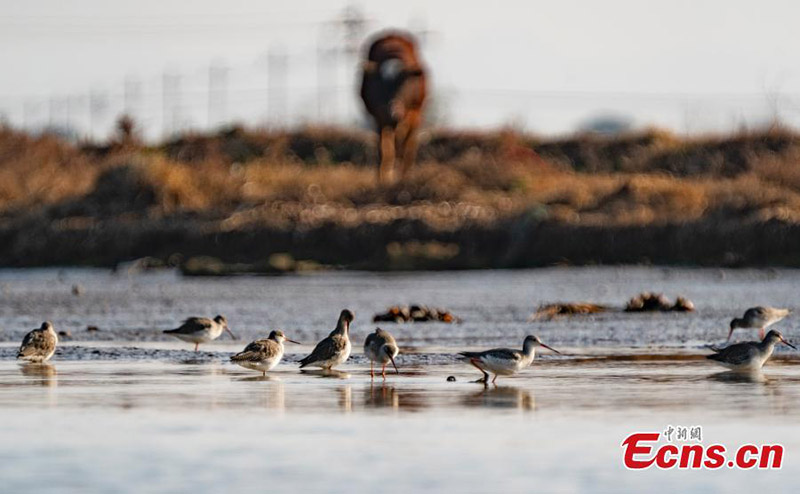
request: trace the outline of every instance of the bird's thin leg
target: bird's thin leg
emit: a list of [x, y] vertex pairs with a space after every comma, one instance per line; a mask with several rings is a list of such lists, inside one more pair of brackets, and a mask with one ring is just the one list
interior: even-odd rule
[[384, 382], [386, 378], [385, 373], [386, 363], [384, 363], [382, 367], [382, 370], [381, 372]]
[[194, 351], [197, 352], [199, 347], [199, 343], [197, 343], [196, 342]]
[[[482, 382], [487, 383], [488, 383], [489, 378], [489, 374], [483, 369], [479, 366], [477, 364], [474, 359], [470, 359], [470, 363], [479, 370], [481, 371], [484, 377], [482, 381]], [[477, 381], [481, 383], [481, 380]]]
[[374, 362], [370, 361], [370, 373], [371, 379], [373, 379], [374, 381], [374, 376], [373, 363]]
[[498, 374], [495, 374], [494, 378], [492, 380], [492, 384], [495, 384], [495, 382], [497, 378]]

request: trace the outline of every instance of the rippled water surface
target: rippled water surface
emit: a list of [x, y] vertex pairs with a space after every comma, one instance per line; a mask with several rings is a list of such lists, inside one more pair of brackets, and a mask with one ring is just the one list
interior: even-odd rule
[[[752, 488], [788, 490], [800, 472], [800, 358], [783, 348], [758, 375], [738, 376], [703, 359], [706, 344], [724, 341], [729, 319], [754, 304], [794, 307], [800, 283], [800, 272], [785, 270], [687, 270], [652, 268], [567, 268], [528, 271], [396, 274], [342, 273], [271, 278], [183, 279], [170, 272], [135, 274], [88, 270], [0, 271], [0, 450], [0, 474], [5, 492], [402, 492], [664, 491], [713, 491]], [[628, 471], [623, 468], [621, 441], [633, 431], [661, 431], [669, 425], [702, 426], [706, 444], [782, 443], [787, 451], [780, 471]], [[371, 382], [364, 357], [358, 352], [334, 375], [298, 372], [295, 362], [332, 328], [339, 310], [347, 306], [357, 312], [352, 331], [356, 351], [373, 326], [371, 316], [392, 304], [416, 302], [445, 307], [464, 320], [462, 324], [385, 325], [405, 349], [398, 359], [402, 374]], [[535, 333], [565, 355], [542, 354], [528, 370], [487, 387], [473, 382], [480, 374], [452, 356], [458, 349], [519, 345], [526, 333]], [[645, 289], [689, 297], [698, 309], [692, 314], [627, 314], [615, 311], [596, 316], [527, 322], [538, 304], [557, 301], [592, 301], [621, 309], [628, 298]], [[227, 363], [230, 354], [274, 327], [305, 344], [287, 347], [286, 361], [266, 378]], [[222, 338], [192, 353], [191, 346], [160, 334], [189, 315], [224, 313], [243, 342]], [[12, 359], [21, 336], [46, 318], [70, 333], [48, 365], [22, 365]], [[800, 338], [792, 315], [777, 325], [789, 339]], [[755, 336], [743, 330], [740, 338]]]

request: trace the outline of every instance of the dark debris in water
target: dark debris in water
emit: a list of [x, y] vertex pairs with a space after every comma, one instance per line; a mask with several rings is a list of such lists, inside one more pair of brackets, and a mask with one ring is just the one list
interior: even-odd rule
[[[693, 312], [695, 308], [694, 304], [688, 299], [682, 296], [678, 297], [673, 304], [664, 294], [652, 292], [644, 292], [628, 300], [623, 312]], [[613, 310], [606, 306], [588, 302], [567, 302], [563, 303], [553, 303], [540, 306], [528, 321], [545, 320], [551, 320], [561, 316], [581, 315], [602, 313]]]
[[609, 309], [604, 306], [592, 303], [584, 302], [578, 302], [574, 303], [558, 303], [546, 304], [539, 307], [535, 313], [531, 316], [530, 320], [548, 319], [552, 319], [558, 316], [566, 316], [584, 314], [592, 314], [605, 312]]
[[691, 312], [695, 310], [694, 304], [686, 298], [680, 295], [673, 304], [663, 293], [644, 292], [629, 300], [625, 308], [625, 312], [665, 312], [669, 311], [674, 312]]
[[389, 322], [396, 323], [419, 322], [440, 322], [451, 323], [460, 322], [460, 319], [456, 317], [449, 311], [445, 309], [428, 307], [424, 305], [412, 305], [408, 306], [391, 306], [385, 313], [376, 314], [373, 318], [373, 322]]

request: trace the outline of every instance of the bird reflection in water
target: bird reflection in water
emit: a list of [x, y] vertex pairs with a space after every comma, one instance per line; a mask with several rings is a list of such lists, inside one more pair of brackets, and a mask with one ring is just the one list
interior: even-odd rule
[[348, 413], [352, 411], [352, 390], [350, 385], [345, 385], [337, 389], [338, 397], [338, 402], [340, 409], [344, 412]]
[[352, 376], [347, 372], [334, 369], [303, 369], [300, 371], [302, 374], [315, 376], [323, 378], [348, 379]]
[[529, 411], [535, 410], [536, 406], [533, 393], [523, 389], [511, 386], [486, 386], [482, 391], [465, 396], [462, 401], [464, 406], [469, 407], [501, 408], [514, 409]]
[[774, 413], [793, 413], [795, 409], [794, 399], [791, 395], [787, 396], [783, 391], [779, 378], [767, 376], [759, 369], [752, 371], [724, 371], [710, 375], [707, 379], [726, 384], [717, 391], [726, 397], [726, 402], [738, 408], [767, 407]]
[[250, 375], [247, 377], [240, 377], [235, 379], [236, 381], [241, 382], [281, 382], [282, 380], [277, 375], [271, 374], [273, 375]]
[[377, 385], [371, 384], [366, 390], [364, 400], [364, 408], [390, 408], [396, 410], [399, 408], [399, 396], [397, 391], [393, 386]]
[[261, 407], [272, 410], [284, 411], [286, 407], [285, 400], [285, 390], [283, 380], [277, 375], [271, 373], [266, 375], [249, 375], [245, 377], [235, 377], [234, 380], [238, 382], [269, 383], [262, 386], [249, 388], [246, 394], [248, 398], [247, 403], [258, 403]]
[[27, 363], [27, 362], [20, 365], [20, 370], [23, 375], [28, 378], [31, 384], [37, 384], [42, 386], [53, 387], [57, 386], [57, 374], [56, 367], [49, 363]]
[[280, 379], [274, 376], [267, 376], [267, 381], [272, 381], [266, 388], [262, 395], [264, 400], [264, 407], [268, 409], [280, 411], [285, 411], [286, 406], [284, 384]]
[[770, 382], [766, 375], [759, 369], [748, 371], [725, 371], [716, 373], [709, 376], [708, 378], [717, 382], [736, 383], [759, 383], [766, 384]]
[[417, 411], [426, 408], [427, 404], [424, 395], [418, 392], [403, 390], [391, 385], [370, 383], [364, 390], [364, 408], [368, 409], [389, 408], [394, 410]]

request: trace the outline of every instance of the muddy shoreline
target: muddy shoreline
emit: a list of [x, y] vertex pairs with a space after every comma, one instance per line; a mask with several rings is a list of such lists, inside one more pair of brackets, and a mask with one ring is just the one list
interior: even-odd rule
[[0, 264], [9, 267], [27, 267], [69, 265], [113, 267], [121, 263], [147, 258], [147, 267], [178, 265], [188, 274], [231, 274], [253, 272], [274, 273], [323, 269], [394, 270], [423, 270], [525, 268], [558, 265], [627, 264], [738, 267], [745, 266], [800, 267], [800, 226], [775, 220], [766, 222], [704, 221], [676, 224], [629, 226], [568, 225], [550, 221], [532, 222], [524, 218], [510, 218], [491, 225], [467, 224], [455, 230], [442, 230], [418, 220], [400, 220], [385, 224], [362, 224], [350, 227], [330, 223], [303, 229], [257, 226], [229, 232], [216, 220], [155, 220], [127, 224], [114, 220], [100, 221], [88, 228], [59, 228], [53, 224], [21, 222], [0, 227]]

